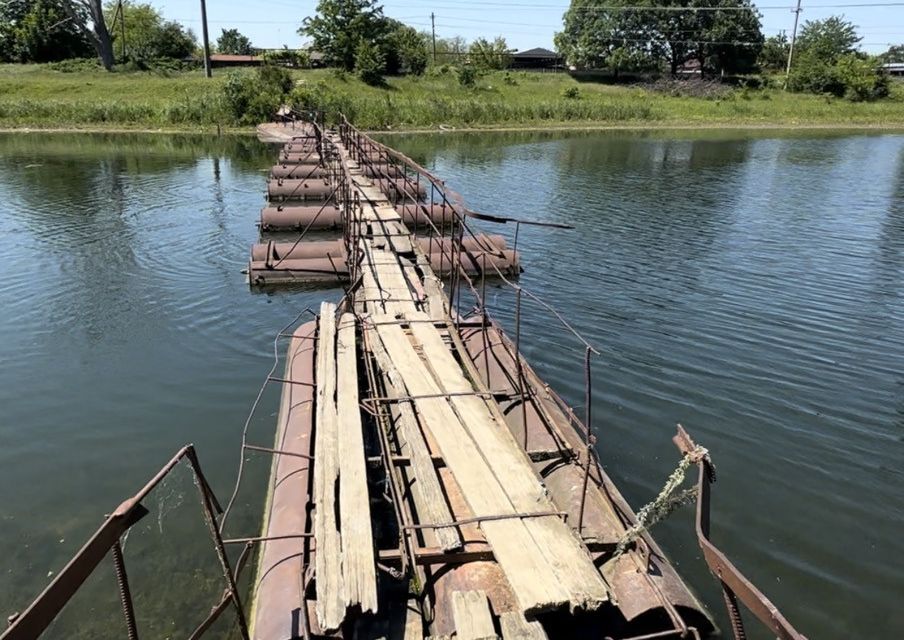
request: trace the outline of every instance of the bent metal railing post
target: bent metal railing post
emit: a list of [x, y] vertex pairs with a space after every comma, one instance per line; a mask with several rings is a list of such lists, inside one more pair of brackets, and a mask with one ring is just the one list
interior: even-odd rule
[[[120, 504], [76, 554], [25, 611], [10, 617], [9, 627], [0, 635], [0, 640], [33, 640], [40, 637], [106, 556], [112, 550], [117, 580], [129, 637], [137, 640], [138, 631], [121, 548], [121, 537], [149, 512], [140, 502], [184, 459], [188, 461], [199, 489], [202, 508], [226, 582], [226, 596], [235, 608], [238, 626], [243, 640], [250, 638], [236, 582], [220, 533], [216, 525], [216, 517], [222, 510], [202, 471], [193, 445], [189, 444], [182, 448], [162, 467], [158, 473], [133, 496]], [[214, 611], [217, 615], [227, 607], [223, 606], [219, 611]], [[202, 625], [212, 623], [210, 617]]]

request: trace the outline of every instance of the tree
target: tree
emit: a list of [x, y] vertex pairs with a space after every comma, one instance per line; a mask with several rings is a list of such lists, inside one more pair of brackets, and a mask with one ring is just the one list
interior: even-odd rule
[[883, 64], [892, 63], [904, 63], [904, 45], [893, 45], [885, 52], [878, 56], [880, 60]]
[[589, 68], [643, 68], [664, 61], [673, 75], [688, 60], [698, 60], [701, 70], [736, 73], [750, 70], [754, 65], [763, 41], [758, 14], [749, 0], [573, 0], [565, 16], [563, 32], [556, 35], [555, 44], [571, 65]]
[[428, 63], [427, 39], [424, 34], [418, 32], [413, 28], [393, 20], [394, 24], [384, 39], [381, 47], [385, 60], [385, 71], [391, 75], [403, 71], [412, 74], [419, 75], [423, 73]]
[[380, 85], [384, 82], [382, 76], [385, 65], [385, 61], [382, 51], [374, 44], [366, 40], [361, 40], [356, 51], [355, 69], [361, 80], [370, 85]]
[[746, 73], [754, 70], [764, 39], [761, 29], [760, 16], [749, 0], [718, 0], [717, 2], [704, 5], [726, 7], [727, 11], [695, 11], [697, 23], [693, 36], [699, 41], [693, 46], [693, 57], [699, 62], [701, 71], [711, 71], [717, 74], [730, 73]]
[[[159, 11], [149, 4], [124, 1], [117, 10], [117, 4], [108, 4], [107, 11], [111, 18], [119, 10], [119, 19], [124, 21], [127, 58], [137, 61], [147, 61], [164, 58], [183, 58], [192, 54], [198, 44], [192, 30], [186, 30], [176, 21], [165, 21]], [[122, 32], [116, 28], [113, 35], [114, 48], [121, 44]]]
[[615, 71], [633, 66], [636, 62], [642, 64], [651, 58], [650, 45], [653, 35], [651, 29], [652, 23], [642, 18], [642, 12], [629, 9], [613, 8], [626, 3], [622, 0], [615, 2], [606, 2], [607, 7], [597, 7], [600, 3], [593, 0], [574, 0], [564, 16], [564, 30], [556, 34], [554, 40], [557, 49], [565, 58], [569, 64], [579, 68], [611, 68]]
[[823, 20], [805, 21], [798, 39], [797, 46], [802, 55], [806, 53], [827, 64], [832, 64], [844, 55], [855, 52], [861, 39], [857, 34], [856, 25], [844, 19], [844, 16], [833, 16]]
[[348, 71], [354, 70], [359, 45], [363, 42], [373, 43], [385, 33], [386, 24], [381, 7], [376, 5], [376, 0], [319, 0], [317, 7], [317, 16], [305, 18], [302, 27], [297, 31], [301, 35], [311, 38], [313, 48], [323, 53], [325, 61], [328, 65], [336, 65]]
[[501, 36], [497, 36], [493, 41], [489, 41], [483, 38], [476, 39], [471, 45], [469, 49], [469, 56], [470, 62], [478, 68], [482, 69], [501, 70], [506, 68], [511, 64], [512, 56], [512, 51], [508, 46], [505, 39]]
[[0, 8], [0, 42], [3, 46], [0, 56], [7, 61], [28, 62], [48, 62], [90, 56], [93, 48], [82, 31], [72, 22], [60, 0], [7, 1]]
[[223, 29], [221, 34], [216, 43], [216, 48], [218, 52], [226, 54], [239, 55], [251, 55], [253, 51], [250, 39], [242, 34], [236, 29]]
[[757, 63], [760, 68], [765, 71], [784, 71], [786, 67], [790, 44], [785, 32], [779, 34], [768, 38], [764, 42]]
[[108, 30], [101, 0], [63, 0], [65, 11], [74, 25], [89, 39], [94, 47], [99, 59], [106, 70], [112, 70], [114, 63], [112, 39]]
[[436, 38], [436, 60], [437, 64], [460, 64], [464, 63], [468, 49], [468, 43], [462, 36], [455, 36], [450, 38]]

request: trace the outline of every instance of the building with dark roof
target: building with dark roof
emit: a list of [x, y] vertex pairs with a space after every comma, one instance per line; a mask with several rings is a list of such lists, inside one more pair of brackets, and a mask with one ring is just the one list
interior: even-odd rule
[[519, 52], [512, 55], [512, 59], [511, 68], [527, 70], [534, 69], [553, 69], [561, 67], [564, 63], [563, 57], [553, 51], [539, 47]]

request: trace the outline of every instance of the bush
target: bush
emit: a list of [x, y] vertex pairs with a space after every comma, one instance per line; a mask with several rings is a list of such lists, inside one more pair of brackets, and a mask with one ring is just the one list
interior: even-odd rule
[[519, 84], [517, 79], [509, 72], [505, 72], [503, 76], [503, 80], [504, 84], [511, 86], [516, 86]]
[[358, 46], [356, 51], [355, 70], [361, 80], [370, 85], [379, 86], [384, 83], [382, 75], [385, 64], [384, 58], [380, 50], [374, 45], [366, 41], [362, 41]]
[[562, 93], [562, 97], [568, 99], [580, 99], [580, 91], [578, 87], [573, 86], [563, 89]]
[[457, 72], [459, 83], [462, 87], [467, 87], [469, 88], [475, 86], [477, 79], [477, 72], [475, 68], [467, 65], [459, 68]]
[[829, 63], [808, 52], [800, 56], [789, 78], [788, 86], [791, 91], [821, 94], [827, 94], [838, 97], [844, 97], [852, 101], [867, 101], [886, 97], [889, 93], [889, 80], [881, 70], [875, 58], [864, 58], [856, 54], [840, 55], [834, 63]]
[[225, 112], [236, 124], [254, 124], [272, 119], [276, 112], [292, 89], [294, 84], [288, 71], [280, 67], [265, 65], [256, 69], [254, 73], [233, 72], [229, 74], [223, 86], [221, 96]]
[[74, 58], [48, 64], [47, 67], [52, 70], [64, 73], [69, 73], [97, 71], [101, 69], [99, 61], [95, 58]]

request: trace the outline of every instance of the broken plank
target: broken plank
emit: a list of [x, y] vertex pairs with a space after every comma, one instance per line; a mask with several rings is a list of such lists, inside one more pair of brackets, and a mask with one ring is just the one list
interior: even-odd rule
[[356, 322], [353, 313], [343, 313], [339, 321], [336, 352], [338, 425], [339, 479], [339, 505], [342, 553], [342, 572], [346, 606], [360, 605], [362, 612], [376, 612], [378, 607], [374, 549], [366, 471], [363, 435], [358, 393], [357, 359], [355, 343]]
[[496, 635], [485, 591], [454, 591], [451, 595], [451, 601], [456, 633], [456, 637], [460, 640], [479, 640], [496, 639]]
[[501, 633], [503, 640], [546, 640], [547, 636], [541, 624], [537, 621], [528, 621], [524, 616], [517, 612], [507, 612], [500, 615], [500, 621]]
[[335, 305], [323, 302], [320, 309], [319, 329], [316, 365], [316, 393], [314, 485], [315, 509], [314, 520], [316, 588], [316, 613], [319, 625], [325, 631], [338, 630], [344, 619], [346, 610], [341, 565], [341, 543], [336, 516], [337, 511], [335, 487], [339, 476], [338, 445], [338, 418], [335, 400], [336, 388], [335, 339]]
[[[399, 414], [399, 430], [408, 448], [413, 474], [415, 479], [412, 488], [421, 521], [431, 523], [451, 522], [453, 518], [449, 508], [427, 445], [410, 404], [403, 402], [398, 404]], [[396, 398], [407, 393], [400, 375], [375, 332], [371, 328], [372, 338], [368, 342], [377, 365], [387, 380], [387, 395]], [[437, 545], [445, 551], [461, 548], [461, 538], [456, 528], [451, 526], [434, 529]]]

